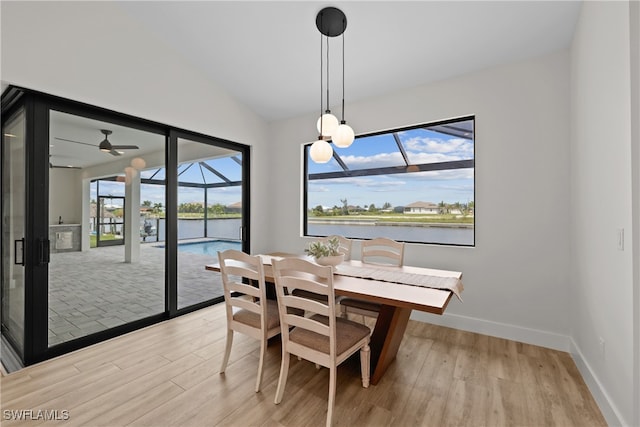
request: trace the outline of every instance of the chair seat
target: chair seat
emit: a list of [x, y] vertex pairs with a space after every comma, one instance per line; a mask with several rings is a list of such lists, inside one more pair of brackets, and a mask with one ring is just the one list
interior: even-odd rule
[[345, 307], [350, 307], [373, 312], [379, 312], [381, 308], [381, 304], [376, 303], [348, 297], [344, 297], [340, 302], [340, 306], [341, 305]]
[[[371, 332], [368, 327], [359, 323], [346, 319], [340, 318], [336, 318], [336, 350], [337, 354], [342, 354], [360, 340], [369, 336]], [[329, 348], [330, 344], [328, 336], [324, 336], [308, 330], [297, 327], [290, 331], [289, 340], [295, 342], [306, 347], [309, 347], [326, 354], [329, 354]], [[315, 315], [310, 318], [327, 325], [329, 324], [329, 318], [321, 315]]]
[[[233, 319], [240, 323], [246, 324], [252, 327], [260, 329], [261, 328], [260, 321], [260, 315], [256, 313], [243, 309], [241, 309], [233, 314]], [[266, 327], [269, 330], [279, 326], [280, 322], [277, 301], [267, 299], [267, 323]]]

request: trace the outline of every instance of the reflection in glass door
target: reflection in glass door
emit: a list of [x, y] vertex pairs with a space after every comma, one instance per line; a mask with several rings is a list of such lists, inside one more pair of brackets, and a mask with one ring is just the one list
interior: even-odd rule
[[2, 133], [2, 264], [2, 334], [12, 342], [14, 348], [21, 356], [24, 352], [25, 288], [25, 184], [25, 115], [24, 110], [20, 110], [3, 126]]
[[[165, 286], [165, 249], [152, 243], [142, 244], [139, 229], [143, 213], [149, 214], [146, 204], [164, 203], [164, 187], [159, 181], [153, 194], [142, 189], [141, 176], [147, 168], [164, 168], [166, 138], [164, 134], [150, 132], [116, 123], [96, 120], [56, 110], [50, 110], [50, 153], [53, 167], [49, 169], [49, 225], [53, 235], [69, 234], [71, 245], [59, 247], [57, 237], [52, 238], [52, 251], [49, 266], [48, 319], [48, 347], [56, 349], [86, 338], [87, 342], [109, 334], [116, 328], [121, 329], [162, 316], [166, 311]], [[104, 139], [104, 130], [110, 131], [109, 139], [114, 145], [130, 147], [116, 152], [99, 151], [99, 142]]]

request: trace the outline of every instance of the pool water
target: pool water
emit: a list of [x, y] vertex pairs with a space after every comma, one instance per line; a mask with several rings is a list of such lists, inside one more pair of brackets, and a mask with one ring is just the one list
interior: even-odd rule
[[178, 250], [181, 252], [186, 252], [217, 257], [217, 252], [226, 250], [227, 249], [231, 249], [242, 250], [242, 246], [240, 242], [227, 241], [221, 240], [210, 241], [189, 243], [178, 243]]

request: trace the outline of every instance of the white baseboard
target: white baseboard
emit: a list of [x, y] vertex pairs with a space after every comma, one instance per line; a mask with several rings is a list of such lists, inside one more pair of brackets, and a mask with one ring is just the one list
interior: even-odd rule
[[570, 354], [599, 407], [609, 426], [623, 426], [627, 425], [608, 396], [572, 338], [568, 336], [491, 321], [452, 314], [436, 315], [413, 310], [411, 319], [447, 327], [516, 341], [566, 352]]
[[609, 426], [627, 426], [632, 424], [627, 424], [609, 397], [605, 390], [589, 365], [584, 358], [579, 348], [571, 338], [571, 355], [586, 384], [590, 390]]
[[414, 310], [411, 315], [411, 319], [461, 330], [483, 334], [553, 349], [561, 351], [570, 352], [570, 337], [563, 335], [507, 324], [452, 314], [436, 315]]

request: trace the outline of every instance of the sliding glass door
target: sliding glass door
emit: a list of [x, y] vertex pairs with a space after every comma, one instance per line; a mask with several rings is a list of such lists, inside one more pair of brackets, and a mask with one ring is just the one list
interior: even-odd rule
[[[149, 167], [162, 168], [165, 164], [166, 135], [137, 127], [135, 123], [128, 124], [115, 117], [90, 118], [80, 112], [75, 113], [59, 110], [51, 110], [49, 124], [50, 153], [49, 182], [49, 222], [51, 246], [49, 269], [49, 287], [48, 346], [52, 348], [72, 341], [164, 315], [166, 311], [165, 286], [165, 248], [159, 245], [144, 245], [141, 238], [142, 198], [140, 174]], [[100, 143], [106, 140], [112, 145], [110, 150], [100, 150]], [[158, 200], [164, 201], [164, 187], [161, 187]]]
[[23, 365], [47, 359], [223, 300], [219, 277], [205, 270], [205, 265], [216, 262], [217, 251], [229, 248], [249, 250], [248, 210], [249, 148], [242, 145], [23, 89], [10, 88], [15, 98], [4, 92], [2, 102], [2, 322], [3, 344], [7, 342]]
[[177, 138], [178, 157], [177, 178], [177, 261], [177, 308], [180, 309], [213, 300], [221, 300], [223, 296], [222, 284], [209, 272], [204, 270], [203, 266], [217, 262], [217, 252], [227, 249], [243, 250], [243, 184], [242, 180], [243, 164], [243, 152], [210, 143], [213, 141], [191, 138]]
[[1, 294], [2, 302], [1, 306], [2, 314], [2, 333], [11, 343], [14, 349], [21, 357], [24, 353], [25, 298], [25, 182], [25, 113], [23, 108], [11, 117], [2, 127], [2, 250], [2, 287]]

